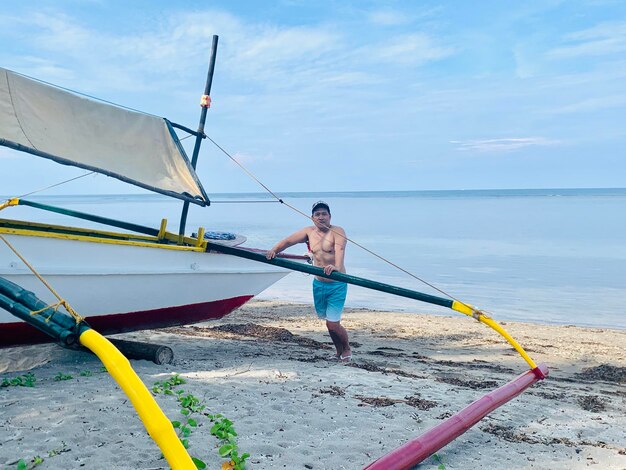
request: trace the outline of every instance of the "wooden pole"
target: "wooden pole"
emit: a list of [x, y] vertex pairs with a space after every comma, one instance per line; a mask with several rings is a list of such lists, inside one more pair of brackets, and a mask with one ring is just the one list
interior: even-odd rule
[[[204, 129], [208, 107], [202, 106], [199, 125], [196, 136], [194, 150], [192, 156], [191, 164], [194, 169], [196, 168], [201, 143], [204, 136]], [[205, 86], [204, 95], [210, 95], [215, 65], [218, 41], [218, 36], [214, 34], [213, 38], [209, 68]], [[180, 223], [179, 234], [179, 243], [182, 243], [182, 239], [184, 236], [189, 206], [189, 202], [185, 200], [183, 207]]]
[[131, 359], [149, 360], [159, 365], [172, 363], [174, 355], [172, 349], [166, 346], [151, 343], [123, 340], [119, 339], [107, 338], [126, 358]]

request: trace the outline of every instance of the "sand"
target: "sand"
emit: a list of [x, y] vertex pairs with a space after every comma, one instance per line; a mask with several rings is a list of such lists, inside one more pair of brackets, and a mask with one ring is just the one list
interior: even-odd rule
[[[234, 422], [240, 452], [249, 452], [248, 469], [359, 469], [433, 426], [483, 395], [528, 370], [525, 362], [494, 331], [462, 315], [449, 317], [348, 309], [343, 320], [353, 344], [354, 360], [346, 366], [327, 359], [333, 353], [324, 325], [313, 316], [311, 306], [257, 300], [219, 321], [192, 326], [128, 334], [117, 337], [168, 344], [175, 352], [174, 363], [160, 366], [146, 361], [131, 361], [135, 370], [149, 387], [178, 373], [187, 381], [178, 388], [203, 400], [208, 414], [220, 413]], [[499, 409], [438, 453], [446, 469], [508, 468], [567, 469], [587, 468], [626, 469], [626, 331], [505, 322], [504, 326], [538, 362], [550, 365], [550, 377]], [[52, 344], [0, 350], [0, 381], [31, 373], [36, 377], [35, 387], [0, 387], [0, 468], [15, 468], [18, 459], [44, 458], [37, 468], [152, 469], [168, 468], [124, 394], [91, 354], [64, 350]], [[204, 460], [210, 469], [219, 469], [224, 461], [217, 453], [217, 439], [210, 434], [211, 423], [206, 416], [197, 415], [199, 425], [189, 437], [190, 453]], [[160, 394], [155, 397], [170, 419], [182, 419], [174, 397]], [[439, 464], [431, 457], [416, 468], [437, 469]]]

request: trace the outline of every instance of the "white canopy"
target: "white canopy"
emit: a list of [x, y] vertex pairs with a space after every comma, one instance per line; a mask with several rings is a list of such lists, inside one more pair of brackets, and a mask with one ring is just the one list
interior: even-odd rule
[[93, 170], [148, 189], [202, 205], [208, 204], [208, 198], [169, 122], [159, 117], [125, 109], [86, 98], [7, 70], [0, 67], [0, 144], [70, 165]]

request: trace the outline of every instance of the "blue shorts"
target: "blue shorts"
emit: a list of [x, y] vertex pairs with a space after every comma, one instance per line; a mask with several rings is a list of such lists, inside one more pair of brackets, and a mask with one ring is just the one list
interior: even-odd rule
[[316, 312], [319, 318], [327, 321], [336, 322], [340, 321], [346, 298], [347, 290], [347, 283], [334, 281], [335, 282], [322, 282], [315, 278], [313, 279], [313, 295]]

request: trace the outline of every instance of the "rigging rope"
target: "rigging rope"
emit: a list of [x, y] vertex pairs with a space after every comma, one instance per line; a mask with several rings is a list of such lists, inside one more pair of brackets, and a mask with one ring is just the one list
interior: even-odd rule
[[75, 311], [66, 300], [61, 297], [54, 289], [35, 269], [17, 250], [4, 236], [0, 235], [0, 238], [14, 253], [48, 289], [58, 300], [58, 302], [43, 309], [38, 311], [32, 311], [31, 314], [34, 315], [43, 311], [49, 308], [54, 308], [55, 311], [62, 305], [70, 315], [74, 318], [77, 323], [84, 321], [84, 318]]
[[[423, 279], [382, 256], [378, 254], [350, 238], [338, 233], [330, 227], [328, 227], [333, 233], [351, 242], [360, 248], [411, 277], [419, 281], [451, 299], [465, 306], [473, 311], [478, 312], [474, 307], [461, 301], [442, 289]], [[311, 220], [310, 216], [293, 206], [283, 200], [238, 161], [228, 152], [209, 136], [205, 134], [207, 139], [211, 142], [230, 159], [237, 165], [250, 177], [261, 186], [272, 196], [279, 202], [299, 214]]]
[[[53, 188], [84, 177], [92, 174], [96, 174], [95, 170], [60, 182], [43, 188], [38, 189], [22, 195], [6, 199], [5, 201], [9, 201], [12, 199], [21, 199], [28, 196]], [[5, 207], [0, 207], [1, 209]]]

